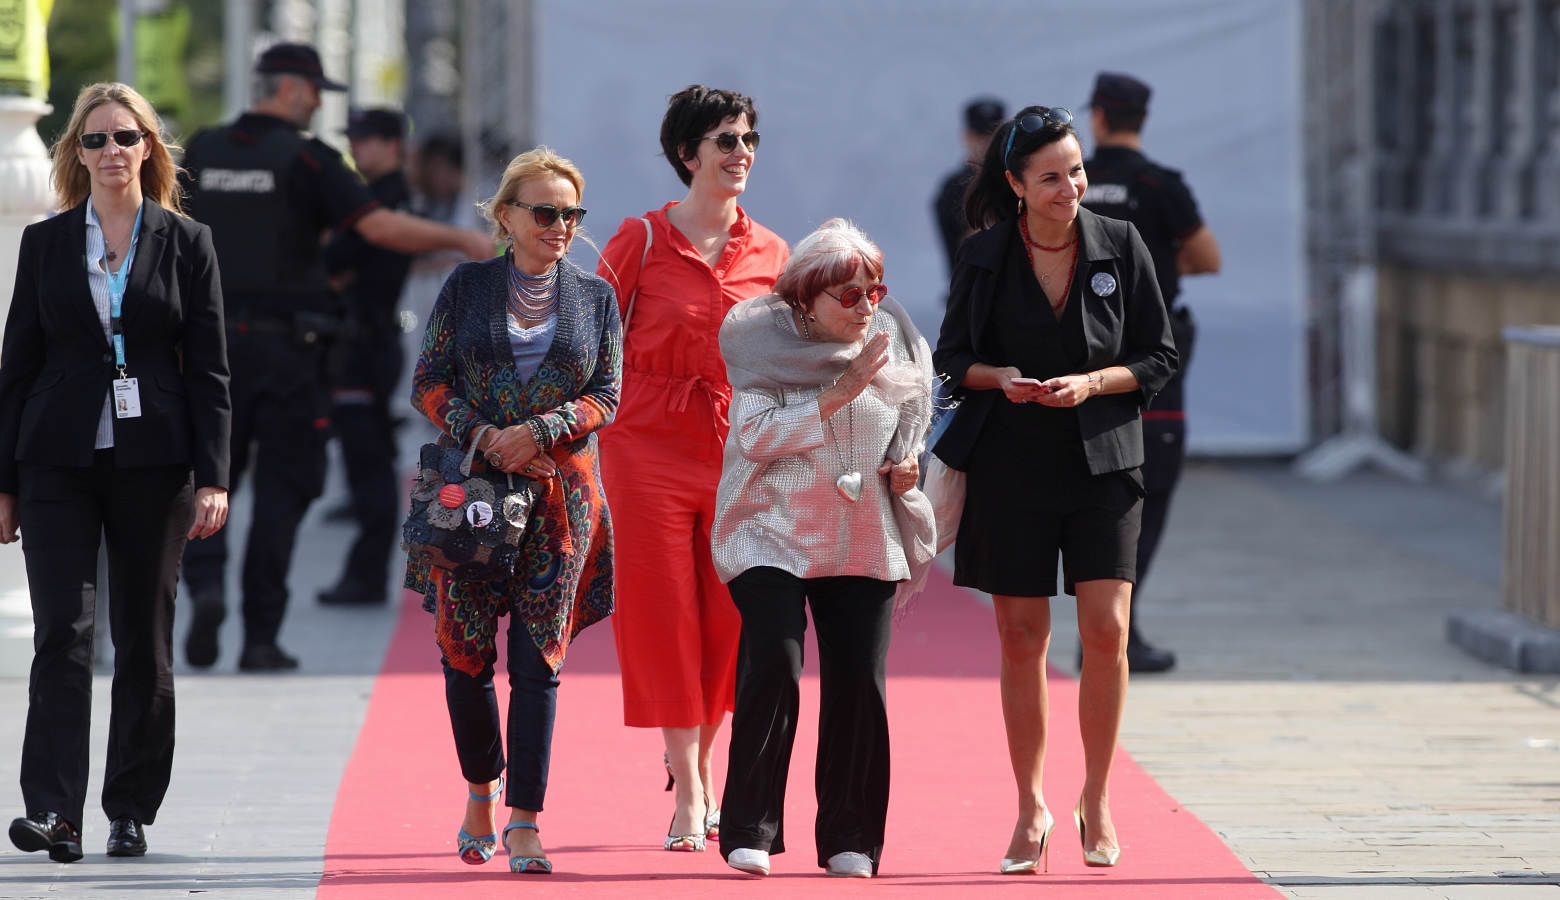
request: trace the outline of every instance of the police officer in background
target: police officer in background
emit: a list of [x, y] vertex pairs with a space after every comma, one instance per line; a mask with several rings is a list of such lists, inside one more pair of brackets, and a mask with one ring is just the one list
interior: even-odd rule
[[[303, 132], [320, 105], [321, 90], [345, 90], [345, 86], [325, 78], [317, 51], [306, 45], [282, 42], [265, 50], [256, 61], [256, 102], [231, 124], [203, 132], [190, 139], [184, 160], [191, 214], [210, 227], [222, 272], [231, 374], [233, 484], [253, 459], [254, 512], [242, 570], [244, 645], [238, 667], [245, 671], [287, 670], [299, 664], [276, 643], [288, 599], [287, 579], [300, 520], [323, 487], [330, 398], [324, 380], [324, 348], [336, 330], [321, 248], [325, 230], [353, 231], [372, 244], [405, 253], [453, 247], [476, 259], [491, 256], [494, 247], [486, 234], [438, 224], [385, 208], [331, 147]], [[194, 667], [210, 666], [219, 658], [218, 629], [226, 614], [223, 576], [228, 553], [223, 532], [186, 550], [183, 569], [195, 610], [185, 644], [186, 660]]]
[[[350, 229], [334, 232], [325, 250], [325, 264], [344, 316], [344, 328], [331, 349], [330, 372], [333, 432], [338, 439], [350, 493], [349, 520], [356, 523], [358, 532], [335, 586], [319, 593], [319, 602], [329, 605], [373, 605], [387, 602], [387, 569], [399, 529], [400, 489], [395, 471], [396, 443], [391, 406], [404, 366], [397, 306], [413, 257], [375, 246]], [[373, 108], [354, 112], [345, 131], [355, 165], [383, 209], [404, 210], [412, 198], [404, 166], [405, 117], [395, 109]]]
[[983, 158], [993, 133], [1006, 119], [1003, 102], [993, 97], [983, 96], [971, 100], [964, 109], [966, 161], [943, 180], [934, 202], [934, 211], [944, 246], [950, 274], [959, 245], [971, 232], [964, 210], [965, 193], [978, 165]]
[[1100, 72], [1090, 102], [1094, 155], [1084, 163], [1089, 183], [1082, 202], [1097, 214], [1133, 222], [1151, 254], [1164, 301], [1171, 312], [1172, 331], [1181, 359], [1179, 370], [1143, 414], [1145, 462], [1142, 468], [1146, 490], [1137, 558], [1138, 583], [1135, 589], [1127, 652], [1131, 672], [1161, 672], [1174, 667], [1175, 654], [1145, 642], [1135, 624], [1138, 599], [1165, 524], [1171, 496], [1179, 479], [1184, 458], [1185, 422], [1182, 385], [1192, 357], [1195, 328], [1189, 309], [1177, 303], [1181, 276], [1218, 272], [1221, 265], [1220, 249], [1214, 235], [1202, 220], [1192, 194], [1179, 173], [1151, 161], [1142, 152], [1141, 135], [1151, 91], [1148, 85], [1127, 74]]

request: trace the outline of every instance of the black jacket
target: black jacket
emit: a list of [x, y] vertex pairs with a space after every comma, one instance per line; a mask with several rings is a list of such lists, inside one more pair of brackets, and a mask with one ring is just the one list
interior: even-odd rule
[[[142, 416], [114, 420], [114, 457], [116, 468], [188, 463], [193, 467], [196, 487], [228, 487], [231, 413], [220, 279], [210, 232], [205, 225], [175, 215], [147, 199], [123, 307], [127, 375], [138, 379]], [[113, 353], [95, 309], [85, 269], [85, 202], [50, 219], [27, 226], [21, 239], [16, 280], [0, 353], [0, 493], [18, 492], [18, 462], [83, 467], [92, 465], [97, 425], [115, 370]]]
[[[1081, 303], [1088, 358], [1080, 373], [1117, 365], [1131, 369], [1140, 384], [1140, 391], [1089, 398], [1076, 409], [1090, 471], [1099, 474], [1136, 467], [1144, 462], [1141, 413], [1178, 367], [1178, 356], [1148, 250], [1131, 224], [1099, 216], [1081, 207], [1077, 215], [1079, 246], [1069, 303]], [[988, 412], [996, 402], [1006, 402], [1000, 390], [967, 390], [959, 386], [970, 366], [978, 362], [999, 367], [1010, 364], [997, 356], [996, 343], [987, 326], [1009, 254], [1024, 253], [1016, 222], [1009, 219], [970, 237], [961, 245], [948, 303], [933, 361], [937, 372], [948, 377], [954, 396], [964, 401], [933, 451], [951, 468], [962, 469], [979, 437]]]

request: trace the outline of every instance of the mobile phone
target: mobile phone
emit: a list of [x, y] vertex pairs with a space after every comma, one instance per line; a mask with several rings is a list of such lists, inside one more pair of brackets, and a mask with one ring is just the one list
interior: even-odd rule
[[1012, 384], [1017, 385], [1035, 387], [1041, 386], [1042, 382], [1038, 379], [1026, 377], [1015, 377], [1010, 379]]

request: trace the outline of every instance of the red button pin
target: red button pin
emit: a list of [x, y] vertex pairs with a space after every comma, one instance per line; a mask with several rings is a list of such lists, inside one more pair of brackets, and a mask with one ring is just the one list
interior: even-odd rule
[[439, 499], [442, 505], [452, 509], [460, 506], [465, 498], [465, 490], [458, 484], [447, 484], [439, 491]]

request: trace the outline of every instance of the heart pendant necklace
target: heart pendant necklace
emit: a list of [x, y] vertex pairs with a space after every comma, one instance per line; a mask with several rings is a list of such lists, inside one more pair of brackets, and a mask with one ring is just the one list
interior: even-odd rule
[[846, 471], [836, 479], [836, 488], [840, 495], [847, 500], [853, 502], [859, 501], [862, 490], [862, 475], [860, 471], [849, 470], [849, 451], [853, 449], [854, 434], [852, 406], [855, 398], [845, 404], [844, 410], [847, 421], [847, 441], [842, 445], [835, 433], [831, 418], [825, 421], [840, 469]]

